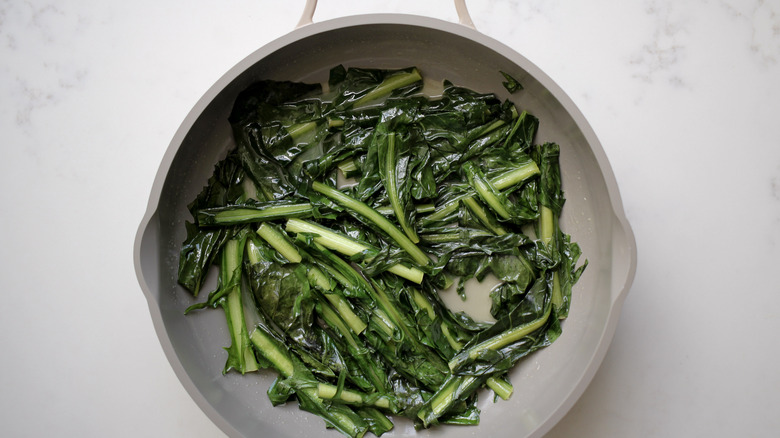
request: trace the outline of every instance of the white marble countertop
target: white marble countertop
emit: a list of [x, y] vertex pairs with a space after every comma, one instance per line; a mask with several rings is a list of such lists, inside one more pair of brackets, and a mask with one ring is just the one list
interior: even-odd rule
[[[775, 436], [780, 428], [780, 348], [775, 337], [780, 329], [780, 287], [774, 275], [780, 265], [780, 5], [778, 0], [472, 1], [468, 4], [477, 29], [517, 50], [545, 71], [572, 97], [599, 136], [615, 173], [638, 246], [638, 269], [611, 348], [590, 386], [549, 437]], [[133, 269], [132, 244], [161, 159], [174, 132], [195, 102], [223, 73], [254, 50], [293, 29], [304, 1], [162, 1], [106, 2], [29, 0], [0, 2], [1, 257], [2, 317], [0, 321], [0, 428], [5, 436], [160, 437], [213, 437], [222, 435], [184, 391], [163, 355]], [[449, 1], [368, 1], [322, 0], [315, 21], [359, 13], [400, 11], [455, 21], [455, 9]]]

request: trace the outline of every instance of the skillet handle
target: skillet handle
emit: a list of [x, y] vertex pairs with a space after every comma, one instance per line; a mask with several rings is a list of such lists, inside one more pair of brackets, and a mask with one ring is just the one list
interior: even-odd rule
[[[456, 10], [460, 24], [472, 29], [476, 29], [466, 6], [465, 0], [454, 0]], [[313, 17], [317, 4], [317, 0], [307, 0], [300, 19], [296, 26], [298, 28], [313, 23]]]
[[454, 0], [454, 2], [459, 21], [460, 24], [470, 28], [476, 30], [475, 26], [468, 11], [465, 0]]
[[296, 26], [298, 28], [313, 23], [313, 16], [316, 9], [317, 4], [317, 0], [306, 0], [306, 3], [300, 19]]

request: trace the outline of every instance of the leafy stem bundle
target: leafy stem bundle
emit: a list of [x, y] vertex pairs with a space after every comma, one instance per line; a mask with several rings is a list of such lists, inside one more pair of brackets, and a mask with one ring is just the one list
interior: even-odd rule
[[[223, 307], [231, 339], [224, 372], [248, 373], [271, 368], [279, 376], [267, 391], [274, 406], [292, 400], [346, 436], [380, 435], [393, 428], [392, 416], [410, 417], [420, 429], [440, 424], [479, 424], [478, 389], [487, 387], [503, 400], [514, 391], [506, 373], [523, 357], [552, 343], [561, 333], [561, 320], [568, 315], [572, 289], [588, 263], [578, 265], [581, 249], [558, 227], [564, 201], [557, 144], [534, 142], [539, 120], [509, 102], [445, 82], [441, 96], [429, 97], [421, 93], [423, 78], [418, 68], [390, 70], [335, 67], [331, 70], [327, 85], [260, 80], [238, 95], [230, 119], [236, 145], [215, 167], [214, 174], [189, 207], [193, 220], [180, 250], [179, 282], [197, 298], [209, 269], [216, 264], [220, 272], [217, 289], [185, 311]], [[488, 274], [498, 281], [490, 293], [492, 322], [477, 321], [463, 312], [452, 312], [439, 295], [452, 287], [465, 299], [465, 283], [472, 278], [483, 281]], [[523, 87], [503, 74], [512, 93]]]

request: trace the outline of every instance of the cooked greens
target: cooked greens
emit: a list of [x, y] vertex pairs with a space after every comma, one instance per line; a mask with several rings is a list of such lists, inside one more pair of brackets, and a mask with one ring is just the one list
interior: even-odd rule
[[[248, 373], [271, 368], [279, 376], [267, 391], [274, 406], [296, 399], [300, 407], [323, 418], [327, 426], [353, 438], [370, 432], [378, 436], [392, 429], [392, 416], [410, 417], [420, 429], [440, 424], [479, 424], [478, 389], [487, 388], [504, 400], [514, 392], [507, 373], [523, 357], [556, 341], [571, 303], [571, 291], [588, 263], [577, 264], [582, 251], [558, 225], [564, 202], [557, 144], [533, 142], [540, 121], [510, 102], [444, 82], [440, 97], [423, 95], [423, 77], [417, 68], [393, 70], [334, 67], [326, 85], [263, 80], [240, 93], [229, 118], [236, 145], [216, 167], [213, 175], [189, 207], [193, 219], [180, 252], [179, 283], [197, 297], [211, 266], [220, 268], [217, 288], [187, 310], [223, 307], [231, 339], [224, 372]], [[440, 294], [459, 293], [464, 300], [467, 280], [483, 281], [489, 274], [497, 283], [490, 293], [492, 322], [477, 321], [463, 312], [453, 312], [443, 302]], [[509, 92], [523, 89], [515, 79], [502, 72]]]

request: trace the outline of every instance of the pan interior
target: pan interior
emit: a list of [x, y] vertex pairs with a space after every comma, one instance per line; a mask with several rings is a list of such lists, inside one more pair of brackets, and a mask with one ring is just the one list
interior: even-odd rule
[[[336, 65], [384, 68], [418, 67], [426, 78], [439, 82], [445, 79], [480, 92], [493, 92], [540, 118], [537, 142], [554, 141], [560, 144], [564, 188], [567, 199], [562, 226], [581, 246], [590, 265], [574, 290], [571, 315], [563, 324], [564, 335], [551, 346], [536, 353], [518, 365], [510, 376], [516, 392], [510, 400], [493, 403], [491, 394], [481, 394], [482, 421], [479, 427], [441, 427], [436, 430], [416, 432], [410, 422], [399, 419], [389, 436], [498, 436], [510, 429], [513, 436], [531, 436], [540, 431], [566, 405], [589, 370], [602, 341], [613, 306], [612, 273], [614, 210], [600, 164], [591, 146], [596, 140], [582, 127], [582, 119], [554, 84], [528, 61], [491, 40], [461, 26], [429, 20], [417, 25], [411, 19], [387, 24], [371, 19], [318, 23], [296, 31], [248, 57], [222, 78], [188, 116], [170, 147], [176, 151], [162, 186], [155, 224], [159, 274], [151, 288], [160, 309], [164, 334], [170, 342], [169, 358], [191, 395], [218, 425], [234, 436], [319, 436], [326, 432], [320, 419], [300, 411], [294, 404], [272, 408], [265, 393], [274, 376], [267, 372], [244, 376], [222, 373], [225, 357], [222, 348], [231, 343], [221, 312], [196, 312], [184, 318], [183, 309], [196, 301], [176, 281], [179, 246], [185, 237], [185, 221], [191, 220], [187, 206], [206, 183], [216, 162], [234, 145], [227, 118], [237, 93], [258, 79], [327, 82], [328, 71]], [[512, 96], [503, 88], [501, 70], [519, 79], [525, 89]], [[213, 277], [204, 287], [204, 294], [216, 287]]]

